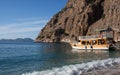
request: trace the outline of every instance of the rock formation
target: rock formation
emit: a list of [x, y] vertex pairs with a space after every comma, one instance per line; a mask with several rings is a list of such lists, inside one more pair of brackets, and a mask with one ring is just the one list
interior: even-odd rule
[[74, 40], [78, 39], [78, 36], [83, 35], [94, 34], [95, 30], [98, 29], [106, 28], [106, 27], [110, 26], [116, 30], [117, 31], [119, 31], [120, 29], [120, 0], [68, 0], [68, 1], [65, 7], [59, 12], [53, 16], [53, 17], [41, 31], [36, 39], [37, 42], [59, 42], [66, 39]]

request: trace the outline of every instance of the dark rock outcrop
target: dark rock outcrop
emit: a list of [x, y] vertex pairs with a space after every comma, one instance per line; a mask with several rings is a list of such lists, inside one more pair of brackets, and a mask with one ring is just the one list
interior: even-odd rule
[[55, 15], [53, 17], [41, 31], [36, 39], [37, 42], [59, 42], [65, 39], [75, 40], [78, 39], [78, 36], [83, 35], [94, 34], [96, 29], [99, 29], [108, 27], [108, 25], [117, 30], [118, 32], [120, 29], [120, 0], [68, 0], [68, 1], [65, 7], [59, 12]]

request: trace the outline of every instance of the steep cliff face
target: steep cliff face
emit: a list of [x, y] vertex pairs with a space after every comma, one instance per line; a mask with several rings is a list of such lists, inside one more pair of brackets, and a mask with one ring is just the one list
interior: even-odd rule
[[108, 26], [108, 25], [115, 28], [114, 29], [120, 30], [120, 12], [120, 0], [68, 0], [68, 1], [65, 7], [59, 12], [55, 15], [53, 17], [41, 31], [36, 39], [37, 42], [59, 42], [65, 39], [67, 39], [74, 40], [79, 38], [77, 37], [81, 35], [94, 34], [95, 29], [99, 28], [104, 28]]
[[109, 26], [115, 30], [116, 32], [120, 32], [120, 0], [105, 0], [104, 3], [103, 7], [104, 5], [103, 10], [104, 8], [103, 13], [102, 18], [101, 18], [93, 24], [92, 23], [91, 28], [90, 26], [88, 31], [91, 32], [91, 31], [94, 32], [93, 30], [102, 28], [102, 29], [107, 27], [108, 26]]

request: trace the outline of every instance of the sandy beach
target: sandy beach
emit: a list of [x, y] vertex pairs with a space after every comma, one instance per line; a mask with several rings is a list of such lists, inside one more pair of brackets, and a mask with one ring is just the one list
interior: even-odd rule
[[120, 75], [120, 63], [119, 65], [115, 65], [111, 67], [107, 68], [103, 68], [91, 71], [88, 72], [81, 75]]

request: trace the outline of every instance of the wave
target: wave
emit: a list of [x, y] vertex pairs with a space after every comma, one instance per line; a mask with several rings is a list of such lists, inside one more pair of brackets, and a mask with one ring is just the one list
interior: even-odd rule
[[64, 66], [60, 68], [53, 68], [52, 70], [38, 71], [31, 72], [27, 73], [23, 73], [22, 75], [80, 75], [89, 71], [90, 71], [103, 68], [108, 68], [118, 64], [120, 64], [120, 58], [108, 58], [110, 59], [98, 60], [86, 63], [72, 65]]

